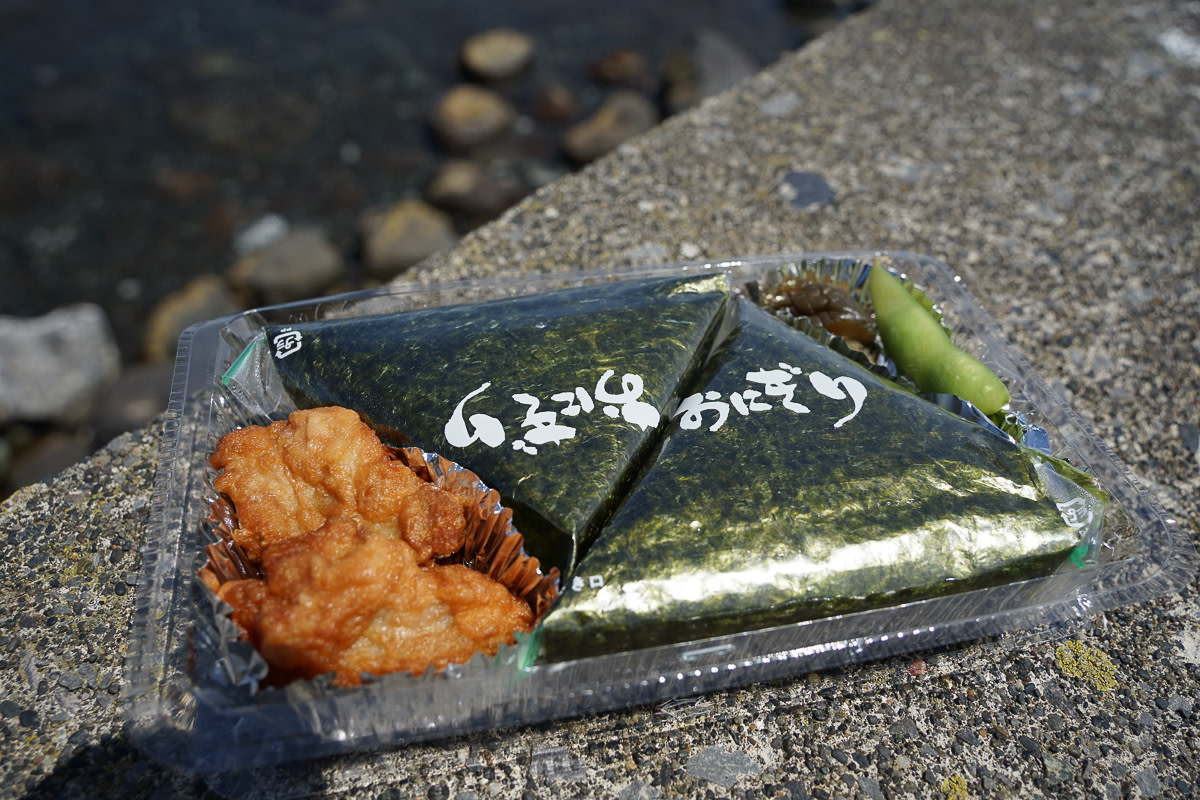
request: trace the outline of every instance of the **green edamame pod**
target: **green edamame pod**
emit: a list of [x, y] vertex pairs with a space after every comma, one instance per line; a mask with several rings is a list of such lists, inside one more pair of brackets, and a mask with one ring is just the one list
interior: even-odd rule
[[870, 270], [868, 285], [879, 331], [888, 354], [901, 373], [912, 379], [922, 392], [953, 394], [971, 403], [984, 414], [994, 414], [1009, 402], [1011, 396], [996, 374], [979, 360], [955, 346], [940, 323], [909, 293], [901, 282], [884, 267], [877, 265]]

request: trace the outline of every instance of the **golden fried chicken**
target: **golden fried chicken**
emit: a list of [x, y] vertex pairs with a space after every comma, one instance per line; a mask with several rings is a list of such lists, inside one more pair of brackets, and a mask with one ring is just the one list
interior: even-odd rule
[[217, 595], [234, 607], [233, 618], [271, 666], [271, 682], [277, 684], [335, 671], [335, 685], [348, 686], [360, 683], [362, 673], [382, 674], [400, 670], [421, 673], [427, 668], [467, 662], [476, 651], [494, 655], [502, 643], [513, 643], [516, 631], [530, 631], [534, 617], [527, 603], [514, 597], [502, 584], [463, 566], [420, 565], [413, 546], [378, 529], [346, 516], [335, 516], [316, 530], [264, 548], [262, 562], [263, 579], [231, 580], [220, 587]]
[[261, 560], [265, 548], [316, 529], [335, 516], [354, 518], [373, 530], [404, 540], [414, 548], [419, 562], [452, 554], [462, 547], [465, 534], [463, 504], [459, 498], [417, 477], [407, 466], [391, 459], [382, 443], [352, 410], [336, 407], [296, 411], [288, 419], [265, 427], [249, 426], [223, 436], [210, 463], [221, 472], [214, 482], [215, 489], [228, 495], [236, 508], [239, 522], [233, 538], [253, 562]]

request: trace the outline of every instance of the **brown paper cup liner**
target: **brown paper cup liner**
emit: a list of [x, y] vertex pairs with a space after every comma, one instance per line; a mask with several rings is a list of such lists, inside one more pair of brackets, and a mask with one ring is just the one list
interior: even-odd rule
[[[511, 510], [502, 506], [498, 492], [489, 488], [473, 473], [437, 455], [426, 455], [420, 448], [405, 448], [388, 448], [392, 457], [408, 466], [418, 477], [453, 493], [466, 502], [466, 536], [463, 548], [457, 553], [439, 561], [444, 564], [458, 563], [489, 576], [506, 587], [512, 594], [528, 603], [536, 623], [552, 605], [558, 594], [559, 572], [555, 567], [543, 575], [538, 560], [523, 551], [523, 538], [513, 525]], [[260, 570], [233, 540], [233, 533], [238, 527], [236, 508], [228, 497], [221, 495], [212, 503], [209, 520], [220, 539], [206, 546], [207, 561], [199, 571], [199, 577], [214, 592], [227, 581], [262, 577]]]

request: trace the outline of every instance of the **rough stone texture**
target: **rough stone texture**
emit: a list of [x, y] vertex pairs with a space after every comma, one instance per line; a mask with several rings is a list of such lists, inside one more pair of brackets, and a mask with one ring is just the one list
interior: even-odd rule
[[224, 277], [215, 275], [202, 275], [192, 280], [182, 289], [167, 296], [156, 305], [148, 321], [143, 335], [145, 359], [153, 363], [174, 360], [180, 335], [191, 325], [237, 312], [240, 307]]
[[343, 275], [343, 258], [324, 230], [315, 226], [299, 226], [288, 231], [277, 239], [240, 257], [229, 270], [228, 276], [233, 286], [247, 293], [250, 298], [269, 304], [279, 304], [315, 296], [335, 283]]
[[650, 130], [658, 121], [658, 111], [645, 95], [638, 91], [627, 89], [618, 89], [611, 94], [594, 114], [569, 129], [563, 137], [563, 147], [568, 156], [578, 163], [586, 163], [607, 154], [632, 137]]
[[460, 55], [464, 67], [470, 72], [486, 80], [504, 80], [515, 76], [529, 65], [535, 54], [535, 42], [529, 35], [510, 29], [491, 29], [468, 38], [463, 44]]
[[516, 119], [516, 110], [502, 95], [489, 89], [469, 84], [461, 84], [450, 90], [441, 100], [432, 115], [431, 123], [445, 145], [452, 149], [467, 149], [494, 139], [506, 133]]
[[81, 303], [59, 309], [34, 319], [0, 318], [0, 425], [21, 421], [56, 421], [68, 423], [86, 419], [101, 392], [118, 377], [120, 358], [115, 338], [103, 309], [98, 305]]
[[449, 215], [418, 199], [405, 199], [385, 209], [364, 214], [364, 260], [369, 273], [381, 279], [390, 279], [437, 251], [453, 246], [457, 238]]
[[[1200, 402], [1200, 273], [1200, 182], [1196, 170], [1200, 20], [1188, 4], [1150, 3], [888, 0], [747, 81], [622, 147], [580, 174], [557, 181], [415, 271], [421, 281], [616, 265], [655, 260], [866, 247], [925, 251], [954, 265], [1015, 345], [1143, 482], [1180, 528], [1196, 539], [1200, 485], [1195, 433]], [[7, 550], [0, 567], [0, 790], [5, 796], [483, 798], [558, 797], [1190, 797], [1199, 789], [1200, 611], [1194, 578], [1186, 591], [1053, 629], [913, 655], [647, 707], [234, 776], [197, 777], [165, 771], [129, 749], [116, 697], [156, 456], [158, 426], [152, 424], [43, 484], [20, 491], [0, 509]], [[798, 208], [783, 189], [785, 175], [820, 174], [836, 192], [834, 203]], [[729, 789], [707, 777], [718, 753], [741, 754], [717, 775], [737, 778]]]

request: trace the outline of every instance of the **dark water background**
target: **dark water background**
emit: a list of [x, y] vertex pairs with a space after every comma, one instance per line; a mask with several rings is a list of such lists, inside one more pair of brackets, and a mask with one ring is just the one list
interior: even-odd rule
[[566, 84], [579, 102], [576, 117], [557, 128], [538, 122], [501, 154], [534, 186], [569, 169], [558, 146], [563, 129], [598, 107], [606, 90], [588, 79], [588, 63], [618, 48], [635, 48], [656, 68], [693, 31], [704, 26], [722, 31], [763, 67], [854, 10], [854, 4], [829, 0], [690, 0], [578, 2], [567, 0], [396, 0], [0, 0], [0, 276], [0, 314], [28, 317], [83, 299], [101, 304], [111, 319], [126, 363], [141, 358], [141, 329], [154, 304], [202, 273], [223, 273], [232, 262], [235, 233], [268, 212], [325, 226], [343, 252], [353, 253], [362, 209], [420, 192], [444, 158], [425, 122], [437, 98], [462, 79], [457, 48], [470, 34], [501, 25], [531, 34], [537, 46], [533, 72], [505, 91], [523, 111], [531, 101], [528, 93], [548, 81]]

